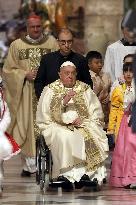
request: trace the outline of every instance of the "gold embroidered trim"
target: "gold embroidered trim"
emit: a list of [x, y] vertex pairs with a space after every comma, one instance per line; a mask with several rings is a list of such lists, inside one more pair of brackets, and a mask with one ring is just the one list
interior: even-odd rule
[[103, 159], [100, 152], [99, 148], [95, 142], [95, 141], [91, 135], [87, 128], [79, 128], [80, 131], [84, 137], [85, 143], [86, 160], [87, 161], [86, 170], [90, 172], [91, 171], [95, 171], [98, 165], [103, 162]]
[[61, 115], [63, 111], [62, 112], [63, 109], [62, 104], [61, 100], [62, 102], [62, 98], [57, 95], [58, 96], [54, 95], [50, 104], [50, 108], [51, 112], [52, 120], [62, 125], [64, 125], [63, 121], [62, 123]]
[[[68, 90], [68, 89], [64, 87], [60, 80], [58, 80], [48, 86], [53, 90], [54, 94], [51, 103], [50, 107], [52, 114], [52, 119], [56, 121], [56, 116], [58, 116], [59, 121], [57, 119], [57, 122], [59, 122], [62, 124], [61, 115], [63, 110], [64, 113], [64, 107], [62, 105], [62, 100], [63, 98], [66, 94]], [[74, 103], [75, 109], [77, 112], [79, 116], [82, 120], [89, 117], [89, 114], [86, 106], [85, 103], [83, 96], [84, 91], [88, 89], [89, 87], [89, 86], [79, 81], [76, 81], [76, 83], [73, 89], [76, 93], [76, 94], [73, 99]]]
[[74, 159], [73, 165], [69, 165], [69, 166], [65, 168], [61, 168], [60, 170], [60, 174], [62, 174], [69, 171], [73, 168], [75, 167], [78, 168], [85, 167], [87, 163], [84, 161], [82, 161], [78, 159]]
[[32, 93], [32, 99], [33, 113], [33, 117], [34, 131], [34, 135], [36, 139], [40, 134], [40, 131], [36, 123], [36, 117], [37, 105], [38, 101], [36, 95], [35, 96], [34, 84], [31, 86], [33, 86], [32, 90], [33, 88]]
[[48, 53], [52, 50], [44, 48], [43, 48], [30, 48], [26, 49], [23, 49], [19, 50], [19, 60], [23, 60], [28, 59], [30, 60], [30, 68], [33, 69], [39, 67], [41, 58], [43, 55]]
[[89, 115], [88, 110], [85, 104], [85, 102], [83, 98], [83, 92], [81, 93], [82, 92], [78, 93], [73, 97], [73, 99], [75, 107], [76, 112], [77, 110], [78, 115], [81, 119], [82, 120], [87, 119], [85, 118], [89, 118]]

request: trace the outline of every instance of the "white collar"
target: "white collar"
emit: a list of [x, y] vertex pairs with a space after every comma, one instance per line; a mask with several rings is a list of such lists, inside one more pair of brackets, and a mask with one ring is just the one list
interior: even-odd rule
[[43, 37], [43, 33], [38, 39], [33, 39], [28, 35], [27, 34], [26, 39], [32, 43], [37, 43], [41, 41]]

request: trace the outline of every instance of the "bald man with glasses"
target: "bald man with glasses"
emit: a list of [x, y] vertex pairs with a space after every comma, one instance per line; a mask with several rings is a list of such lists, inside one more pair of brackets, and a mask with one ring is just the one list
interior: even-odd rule
[[36, 78], [34, 83], [35, 87], [35, 91], [38, 98], [39, 98], [44, 87], [49, 84], [53, 82], [59, 78], [58, 73], [59, 69], [61, 64], [66, 61], [70, 61], [76, 65], [77, 69], [77, 79], [88, 84], [92, 87], [92, 81], [90, 76], [87, 62], [84, 56], [81, 55], [72, 51], [73, 40], [73, 36], [71, 32], [68, 28], [65, 28], [61, 29], [58, 35], [58, 38], [59, 50], [55, 52], [52, 52], [49, 54], [44, 55], [41, 60], [40, 66], [38, 70]]

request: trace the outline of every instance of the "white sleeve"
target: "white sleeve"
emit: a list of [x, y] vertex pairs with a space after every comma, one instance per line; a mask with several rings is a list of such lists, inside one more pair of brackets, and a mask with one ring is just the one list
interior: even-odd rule
[[105, 73], [109, 73], [110, 76], [113, 83], [115, 80], [115, 65], [114, 58], [113, 49], [109, 47], [108, 47], [106, 51], [104, 62], [104, 66], [103, 70]]
[[130, 90], [130, 92], [127, 88], [124, 95], [124, 100], [123, 105], [124, 109], [129, 108], [127, 107], [135, 101], [135, 95], [134, 90]]
[[5, 110], [4, 115], [1, 121], [0, 122], [0, 130], [4, 132], [6, 131], [11, 121], [10, 113], [8, 107], [6, 103], [5, 104]]
[[[37, 108], [36, 116], [36, 120], [37, 126], [38, 126], [40, 130], [42, 135], [46, 138], [50, 137], [52, 136], [52, 132], [54, 123], [52, 120], [51, 114], [50, 107], [51, 100], [53, 95], [53, 91], [47, 86], [46, 86], [43, 91], [39, 100]], [[47, 141], [46, 143], [48, 144]]]

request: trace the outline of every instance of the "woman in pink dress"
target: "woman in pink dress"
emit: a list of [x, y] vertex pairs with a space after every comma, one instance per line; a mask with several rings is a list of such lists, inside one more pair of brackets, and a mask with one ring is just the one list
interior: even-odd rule
[[135, 92], [133, 79], [132, 66], [131, 64], [127, 64], [123, 66], [123, 70], [126, 87], [125, 91], [122, 90], [124, 98], [123, 103], [124, 110], [124, 114], [122, 118], [119, 130], [115, 147], [113, 154], [112, 161], [111, 171], [110, 175], [110, 179], [109, 181], [111, 186], [116, 187], [134, 188], [136, 185], [136, 134], [132, 134], [131, 123], [131, 106], [135, 99]]

